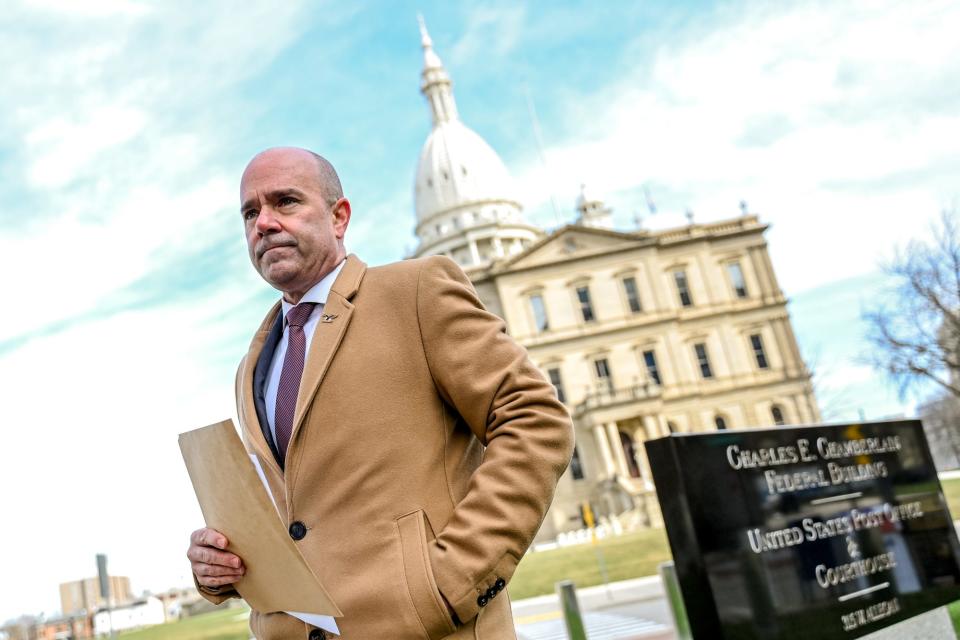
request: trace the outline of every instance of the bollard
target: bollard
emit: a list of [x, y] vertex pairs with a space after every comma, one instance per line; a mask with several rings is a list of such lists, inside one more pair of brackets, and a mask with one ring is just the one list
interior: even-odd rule
[[567, 580], [556, 583], [555, 588], [558, 595], [567, 633], [568, 640], [587, 640], [587, 637], [584, 624], [577, 599], [575, 587], [572, 581]]
[[659, 564], [659, 571], [669, 606], [672, 614], [677, 640], [692, 640], [692, 636], [674, 564], [670, 561]]

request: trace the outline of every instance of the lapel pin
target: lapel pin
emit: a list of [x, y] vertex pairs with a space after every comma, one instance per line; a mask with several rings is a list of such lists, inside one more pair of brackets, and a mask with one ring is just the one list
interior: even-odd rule
[[326, 323], [330, 323], [339, 316], [335, 314], [323, 314], [321, 318], [322, 322]]

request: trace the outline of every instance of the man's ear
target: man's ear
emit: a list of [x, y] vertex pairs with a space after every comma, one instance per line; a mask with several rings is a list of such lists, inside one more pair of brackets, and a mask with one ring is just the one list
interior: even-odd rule
[[345, 198], [339, 198], [331, 207], [333, 218], [333, 224], [336, 236], [340, 241], [344, 238], [351, 216], [351, 206], [349, 200]]

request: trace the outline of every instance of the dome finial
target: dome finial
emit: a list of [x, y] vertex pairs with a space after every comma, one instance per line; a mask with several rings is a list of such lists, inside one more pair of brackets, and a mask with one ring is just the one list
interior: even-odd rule
[[434, 126], [458, 119], [457, 109], [453, 97], [450, 78], [439, 57], [433, 49], [433, 44], [428, 32], [422, 15], [418, 13], [418, 19], [424, 58], [424, 65], [421, 77], [421, 91], [429, 101]]
[[443, 63], [433, 49], [433, 42], [427, 30], [422, 14], [418, 14], [418, 20], [421, 37], [421, 43], [424, 53], [424, 71], [432, 69], [443, 69]]
[[420, 31], [421, 35], [421, 41], [423, 48], [432, 47], [432, 41], [428, 33], [422, 13], [418, 13], [417, 16]]

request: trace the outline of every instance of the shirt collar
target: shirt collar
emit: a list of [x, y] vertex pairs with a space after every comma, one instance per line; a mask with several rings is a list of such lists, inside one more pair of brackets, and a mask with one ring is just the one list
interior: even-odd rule
[[[331, 271], [305, 293], [299, 302], [310, 302], [322, 305], [326, 303], [329, 293], [337, 277], [347, 261], [344, 259]], [[282, 298], [281, 301], [283, 318], [286, 319], [287, 313], [295, 306]]]

